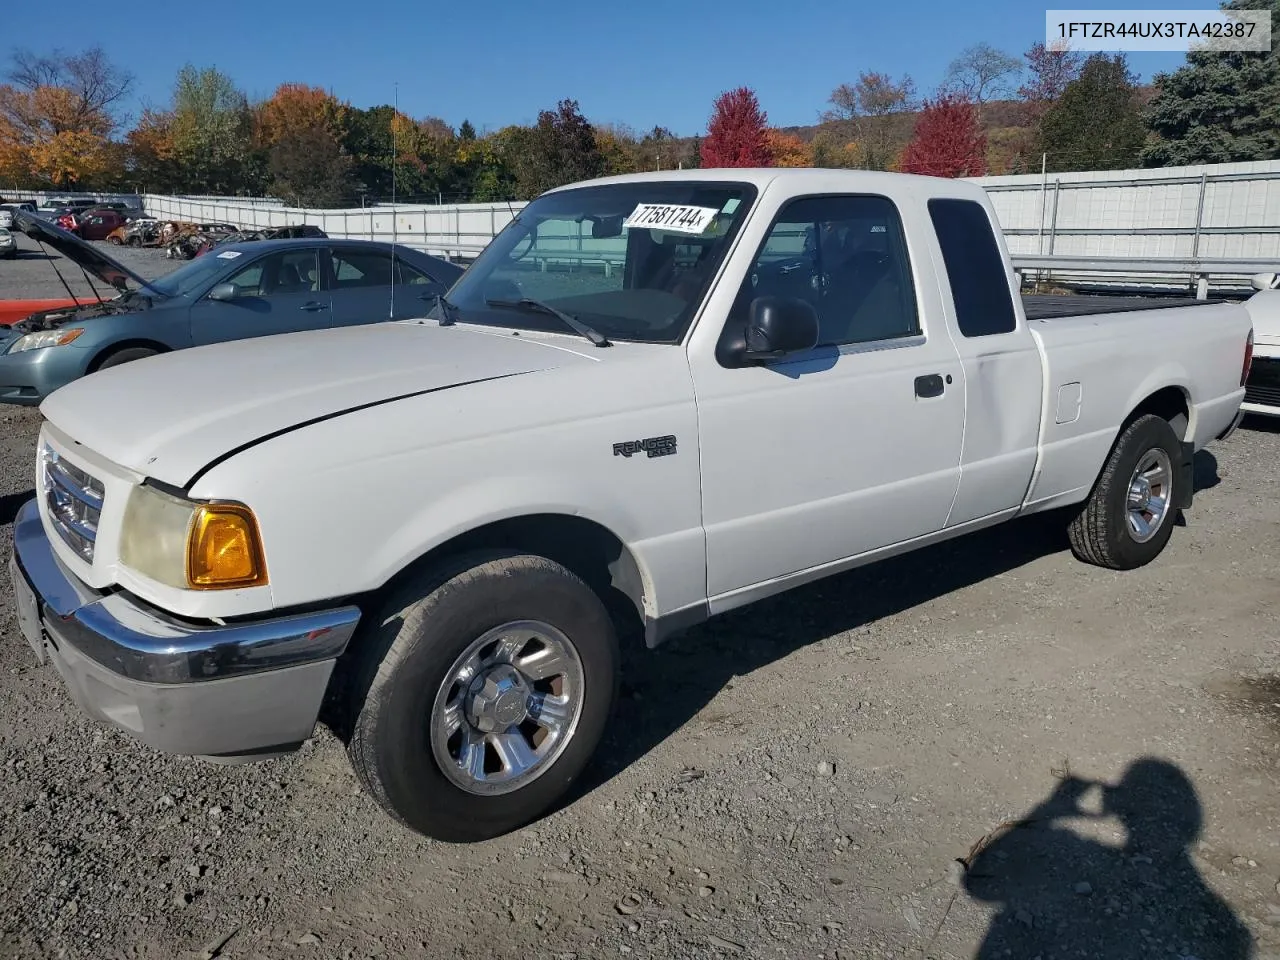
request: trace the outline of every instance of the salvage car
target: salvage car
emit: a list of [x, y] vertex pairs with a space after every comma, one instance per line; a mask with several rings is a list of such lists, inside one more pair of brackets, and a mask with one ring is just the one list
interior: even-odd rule
[[260, 337], [285, 332], [374, 322], [422, 313], [462, 272], [461, 266], [397, 245], [375, 242], [298, 240], [236, 245], [149, 282], [84, 241], [37, 218], [20, 216], [18, 221], [28, 233], [98, 278], [115, 296], [90, 305], [35, 313], [0, 333], [0, 402], [34, 406], [60, 387], [87, 374], [168, 351], [236, 339]]
[[160, 356], [72, 383], [43, 402], [36, 494], [17, 514], [12, 572], [21, 629], [39, 661], [53, 663], [85, 711], [162, 751], [241, 760], [281, 754], [309, 738], [326, 701], [361, 782], [384, 809], [417, 832], [452, 841], [489, 838], [527, 823], [564, 797], [598, 746], [619, 683], [619, 635], [653, 644], [709, 617], [844, 570], [1029, 514], [1061, 508], [1076, 557], [1107, 569], [1132, 569], [1156, 560], [1193, 499], [1193, 453], [1236, 429], [1253, 327], [1244, 304], [1103, 299], [1084, 306], [1021, 298], [994, 209], [980, 185], [950, 179], [854, 171], [730, 169], [637, 174], [556, 188], [526, 205], [428, 314], [415, 320], [278, 336]]
[[112, 232], [125, 226], [127, 222], [123, 215], [113, 210], [90, 210], [76, 216], [71, 232], [86, 240], [100, 240], [107, 239]]

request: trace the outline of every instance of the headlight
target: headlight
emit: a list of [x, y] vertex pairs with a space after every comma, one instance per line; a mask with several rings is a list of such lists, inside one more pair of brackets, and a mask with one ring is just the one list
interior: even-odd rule
[[7, 352], [11, 354], [42, 348], [69, 344], [83, 334], [84, 330], [79, 328], [40, 331], [24, 335], [12, 344]]
[[133, 488], [125, 508], [119, 558], [127, 566], [159, 582], [181, 589], [224, 589], [266, 585], [268, 579], [256, 518], [248, 507], [235, 503], [203, 503], [186, 500], [145, 485]]

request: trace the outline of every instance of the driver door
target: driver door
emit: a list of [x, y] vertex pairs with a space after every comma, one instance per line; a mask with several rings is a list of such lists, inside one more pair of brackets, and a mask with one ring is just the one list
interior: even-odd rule
[[916, 284], [898, 207], [890, 197], [875, 195], [824, 195], [794, 199], [781, 208], [745, 279], [728, 322], [740, 328], [752, 299], [769, 296], [808, 301], [819, 316], [819, 340], [816, 348], [763, 365], [727, 366], [708, 353], [690, 354], [698, 407], [708, 591], [712, 602], [779, 578], [816, 569], [943, 529], [958, 488], [965, 409], [961, 363], [927, 285]]
[[[192, 343], [197, 346], [225, 341], [329, 327], [331, 323], [331, 295], [324, 280], [320, 259], [321, 247], [309, 246], [304, 248], [277, 252], [256, 258], [228, 276], [222, 276], [215, 285], [229, 283], [237, 289], [237, 296], [230, 300], [209, 300], [207, 291], [191, 309]], [[205, 255], [224, 257], [236, 251]]]

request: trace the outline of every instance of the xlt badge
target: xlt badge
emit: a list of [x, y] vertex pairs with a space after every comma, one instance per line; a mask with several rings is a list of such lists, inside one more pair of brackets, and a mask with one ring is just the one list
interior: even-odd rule
[[635, 454], [645, 452], [649, 458], [673, 455], [677, 452], [677, 438], [673, 435], [654, 437], [636, 441], [627, 441], [613, 444], [613, 456], [621, 456], [629, 458]]

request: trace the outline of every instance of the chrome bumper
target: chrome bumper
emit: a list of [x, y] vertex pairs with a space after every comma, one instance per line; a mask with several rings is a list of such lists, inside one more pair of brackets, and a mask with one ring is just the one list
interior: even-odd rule
[[336, 660], [345, 649], [358, 624], [360, 611], [354, 605], [307, 614], [217, 626], [194, 625], [174, 619], [121, 593], [102, 593], [85, 586], [59, 562], [48, 541], [34, 500], [23, 506], [14, 522], [14, 551], [9, 563], [20, 627], [40, 662], [51, 660], [84, 711], [165, 752], [200, 755], [243, 755], [286, 749], [310, 737]]

